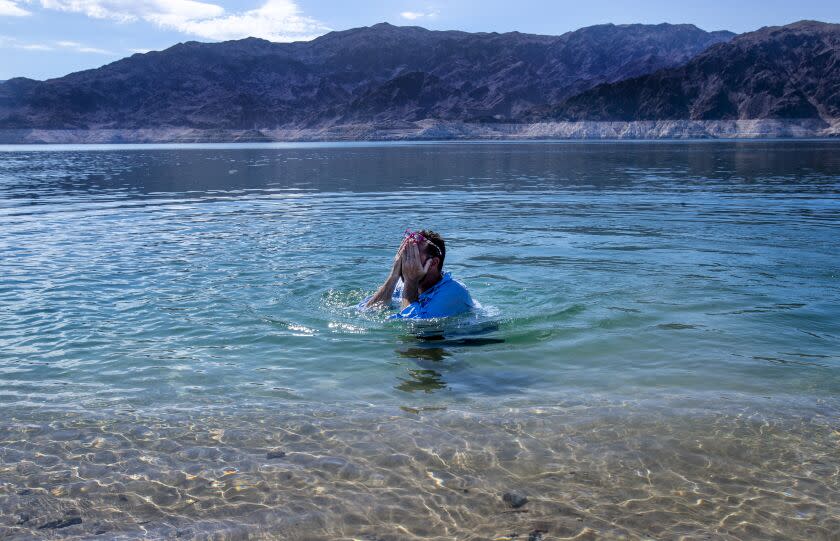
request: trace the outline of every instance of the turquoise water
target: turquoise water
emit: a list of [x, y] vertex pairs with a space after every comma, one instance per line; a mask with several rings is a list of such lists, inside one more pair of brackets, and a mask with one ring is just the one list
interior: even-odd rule
[[[840, 526], [840, 486], [837, 457], [840, 404], [840, 141], [754, 142], [220, 145], [0, 148], [0, 465], [0, 536], [87, 535], [277, 538], [448, 538], [608, 536], [633, 538], [697, 535], [828, 539]], [[383, 280], [405, 227], [437, 229], [447, 240], [446, 265], [483, 306], [471, 321], [446, 325], [444, 340], [421, 340], [414, 329], [353, 308]], [[508, 511], [498, 494], [513, 488], [530, 493], [529, 514]]]

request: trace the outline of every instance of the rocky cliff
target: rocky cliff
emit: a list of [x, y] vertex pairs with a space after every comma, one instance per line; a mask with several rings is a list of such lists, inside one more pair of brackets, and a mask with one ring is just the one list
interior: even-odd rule
[[309, 42], [275, 43], [252, 38], [222, 43], [182, 43], [161, 52], [140, 53], [105, 66], [46, 81], [15, 78], [0, 86], [0, 129], [145, 129], [149, 128], [236, 129], [308, 129], [356, 123], [385, 124], [397, 127], [423, 119], [466, 122], [515, 120], [534, 108], [547, 107], [601, 83], [612, 82], [682, 64], [709, 47], [733, 38], [730, 32], [706, 32], [690, 25], [600, 25], [557, 36], [439, 31], [380, 24], [370, 27], [334, 32]]
[[100, 68], [45, 81], [16, 78], [0, 84], [0, 142], [196, 142], [215, 141], [594, 138], [602, 139], [837, 136], [840, 132], [840, 25], [805, 21], [786, 26], [767, 28], [735, 37], [727, 32], [708, 33], [690, 25], [600, 25], [557, 36], [436, 31], [383, 24], [328, 34], [310, 42], [280, 44], [252, 38], [222, 43], [184, 43], [159, 52], [135, 55]]
[[610, 84], [603, 84], [568, 99], [548, 115], [537, 113], [534, 118], [573, 121], [707, 120], [790, 119], [822, 119], [826, 126], [840, 118], [840, 25], [804, 21], [781, 27], [771, 27], [738, 36], [729, 42], [711, 47], [684, 65]]

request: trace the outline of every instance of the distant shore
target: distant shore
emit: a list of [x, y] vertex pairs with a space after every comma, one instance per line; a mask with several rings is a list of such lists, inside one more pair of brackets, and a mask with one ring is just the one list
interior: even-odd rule
[[722, 139], [771, 138], [809, 138], [840, 137], [840, 119], [828, 121], [817, 119], [787, 120], [761, 119], [757, 120], [723, 120], [715, 121], [671, 120], [615, 122], [468, 123], [431, 120], [382, 125], [372, 123], [339, 125], [320, 128], [236, 129], [202, 129], [186, 127], [170, 127], [131, 129], [100, 128], [94, 129], [0, 129], [0, 144], [200, 143], [223, 142], [259, 142], [449, 140], [519, 140], [542, 139], [600, 140]]

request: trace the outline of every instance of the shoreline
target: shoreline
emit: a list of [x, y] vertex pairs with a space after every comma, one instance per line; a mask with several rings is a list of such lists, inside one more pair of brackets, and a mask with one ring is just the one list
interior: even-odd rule
[[[393, 408], [251, 408], [156, 415], [128, 410], [107, 415], [76, 413], [44, 416], [32, 411], [13, 415], [0, 428], [5, 454], [23, 464], [9, 474], [5, 500], [0, 507], [0, 535], [22, 538], [53, 530], [82, 537], [93, 535], [197, 538], [218, 535], [295, 539], [336, 538], [423, 539], [443, 535], [515, 540], [514, 532], [539, 532], [562, 537], [672, 538], [677, 534], [695, 536], [710, 532], [723, 537], [762, 537], [776, 532], [794, 539], [828, 539], [838, 523], [827, 501], [837, 488], [831, 470], [833, 408], [800, 414], [734, 403], [726, 412], [675, 402], [656, 406], [618, 402], [533, 406], [480, 412], [462, 408], [401, 409]], [[524, 493], [528, 501], [518, 510], [505, 503], [504, 493]]]
[[397, 125], [349, 124], [318, 128], [205, 129], [185, 127], [170, 127], [127, 129], [105, 128], [81, 129], [0, 129], [0, 144], [126, 144], [159, 143], [228, 143], [319, 142], [434, 141], [535, 141], [543, 140], [598, 141], [727, 140], [768, 139], [832, 139], [840, 137], [840, 119], [826, 121], [818, 119], [784, 120], [757, 120], [709, 121], [674, 120], [617, 122], [562, 122], [478, 124], [425, 120]]

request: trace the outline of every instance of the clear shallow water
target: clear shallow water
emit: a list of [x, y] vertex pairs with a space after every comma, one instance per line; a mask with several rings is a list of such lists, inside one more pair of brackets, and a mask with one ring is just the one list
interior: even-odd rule
[[[452, 538], [600, 536], [829, 538], [840, 526], [837, 447], [840, 380], [840, 261], [836, 241], [840, 218], [840, 143], [811, 141], [734, 143], [307, 145], [2, 149], [0, 156], [0, 433], [0, 535], [88, 535], [313, 538]], [[438, 228], [447, 238], [447, 266], [485, 307], [477, 325], [449, 329], [445, 341], [420, 341], [405, 327], [352, 309], [380, 280], [406, 226]], [[507, 509], [499, 495], [510, 488], [526, 491], [532, 501], [522, 510]]]

